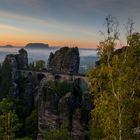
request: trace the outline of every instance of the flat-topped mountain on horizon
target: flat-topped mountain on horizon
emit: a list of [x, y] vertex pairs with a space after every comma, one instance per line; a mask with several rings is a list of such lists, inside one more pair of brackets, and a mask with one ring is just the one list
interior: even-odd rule
[[48, 44], [40, 43], [29, 43], [23, 48], [30, 49], [48, 49], [49, 47], [49, 45]]
[[2, 48], [15, 48], [15, 46], [9, 44], [7, 45], [0, 46]]

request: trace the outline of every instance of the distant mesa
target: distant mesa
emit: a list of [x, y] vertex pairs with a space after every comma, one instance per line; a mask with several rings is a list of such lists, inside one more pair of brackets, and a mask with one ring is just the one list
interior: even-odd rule
[[25, 48], [28, 49], [48, 49], [49, 47], [49, 45], [48, 44], [40, 43], [30, 43], [26, 45]]
[[0, 47], [4, 48], [15, 48], [15, 46], [11, 45], [7, 45], [3, 46]]

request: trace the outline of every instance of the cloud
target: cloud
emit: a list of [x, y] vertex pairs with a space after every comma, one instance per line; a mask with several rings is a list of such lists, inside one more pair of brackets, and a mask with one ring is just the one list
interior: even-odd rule
[[6, 30], [18, 31], [22, 32], [20, 31], [25, 31], [23, 29], [13, 26], [4, 24], [0, 24], [0, 28]]
[[[85, 36], [88, 35], [93, 35], [93, 29], [84, 27], [79, 25], [78, 26], [73, 24], [74, 25], [70, 24], [65, 24], [64, 22], [58, 21], [54, 19], [50, 18], [46, 19], [32, 18], [34, 17], [26, 16], [22, 15], [22, 16], [17, 14], [3, 11], [0, 11], [0, 17], [5, 18], [9, 18], [9, 19], [18, 21], [23, 23], [24, 25], [24, 22], [27, 26], [28, 23], [33, 25], [34, 26], [40, 27], [41, 30], [42, 26], [45, 28], [50, 28], [57, 31], [58, 30], [61, 34], [61, 31], [64, 32], [85, 34]], [[26, 30], [26, 26], [28, 28], [26, 25], [25, 28]], [[19, 24], [18, 26], [20, 26]], [[36, 30], [35, 28], [34, 30]], [[46, 31], [47, 33], [47, 30]]]
[[127, 20], [128, 17], [134, 17], [134, 21], [136, 18], [136, 22], [140, 23], [140, 7], [139, 9], [140, 1], [138, 0], [0, 0], [0, 22], [4, 23], [6, 26], [1, 26], [1, 28], [12, 30], [18, 30], [16, 31], [26, 30], [26, 33], [44, 34], [47, 34], [51, 36], [73, 39], [83, 40], [87, 40], [90, 42], [95, 40], [99, 40], [98, 33], [101, 27], [104, 22], [104, 18], [109, 14], [111, 14], [116, 17], [120, 19], [120, 24], [124, 24]]

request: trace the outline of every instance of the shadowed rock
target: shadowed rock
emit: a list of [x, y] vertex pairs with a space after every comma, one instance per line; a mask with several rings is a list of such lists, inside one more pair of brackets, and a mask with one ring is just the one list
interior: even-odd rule
[[49, 129], [55, 129], [60, 128], [61, 125], [64, 125], [66, 130], [67, 128], [69, 132], [70, 133], [73, 140], [85, 140], [85, 137], [84, 132], [86, 129], [87, 124], [89, 119], [89, 112], [91, 111], [92, 107], [91, 98], [89, 94], [88, 93], [88, 88], [86, 84], [83, 80], [79, 78], [79, 79], [72, 81], [66, 81], [69, 87], [70, 87], [66, 93], [62, 96], [60, 91], [56, 90], [58, 89], [51, 86], [52, 85], [56, 85], [58, 86], [62, 80], [66, 80], [61, 77], [58, 79], [50, 82], [52, 83], [50, 85], [49, 82], [48, 78], [44, 78], [41, 82], [39, 87], [38, 110], [38, 130], [39, 128], [38, 136], [37, 140], [43, 140], [43, 133]]
[[79, 70], [80, 57], [79, 56], [79, 51], [77, 47], [73, 48], [64, 47], [58, 50], [53, 54], [54, 53], [50, 53], [50, 55], [48, 61], [47, 67], [50, 72], [57, 73], [73, 74], [77, 74]]

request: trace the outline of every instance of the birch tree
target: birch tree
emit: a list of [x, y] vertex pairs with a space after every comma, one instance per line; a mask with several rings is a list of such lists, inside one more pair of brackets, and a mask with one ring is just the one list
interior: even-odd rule
[[[140, 33], [134, 33], [128, 37], [128, 47], [120, 53], [114, 53], [114, 49], [116, 44], [116, 36], [109, 37], [100, 43], [99, 46], [98, 53], [100, 61], [100, 65], [94, 68], [89, 74], [89, 81], [91, 84], [91, 94], [93, 95], [94, 103], [95, 108], [92, 111], [92, 125], [90, 125], [93, 135], [91, 139], [94, 140], [122, 140], [131, 139], [131, 140], [135, 139], [135, 135], [133, 133], [133, 129], [137, 126], [137, 122], [140, 98], [139, 99], [140, 86], [139, 88], [140, 82]], [[95, 133], [98, 132], [98, 135]]]

